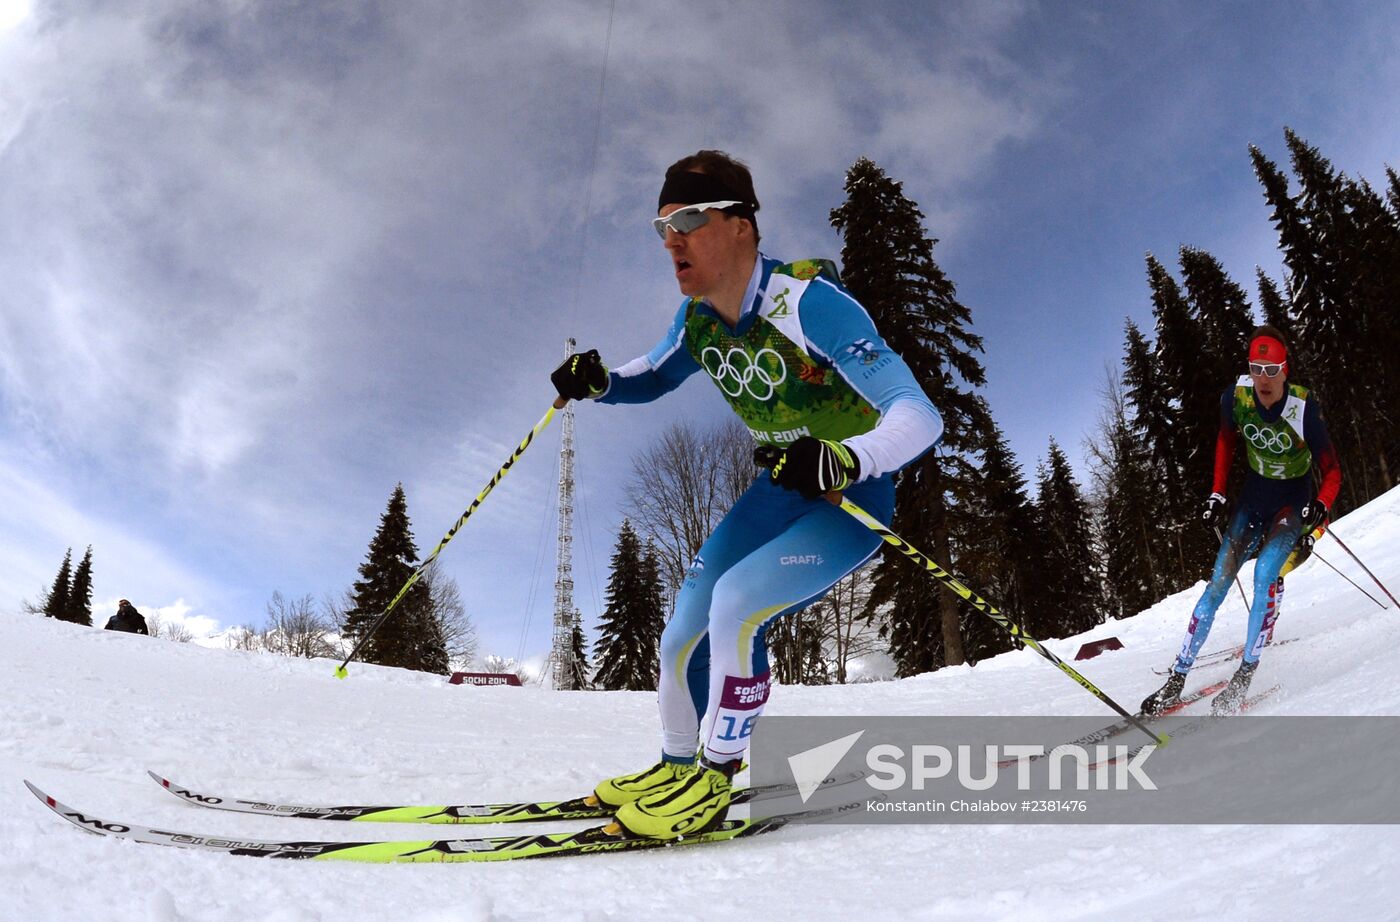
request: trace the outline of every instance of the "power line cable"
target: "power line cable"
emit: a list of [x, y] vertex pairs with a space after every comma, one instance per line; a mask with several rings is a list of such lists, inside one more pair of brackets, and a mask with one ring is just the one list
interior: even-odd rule
[[573, 327], [577, 321], [584, 262], [587, 250], [590, 222], [591, 204], [597, 164], [597, 157], [600, 141], [615, 14], [616, 0], [610, 0], [602, 64], [595, 107], [594, 131], [590, 148], [589, 163], [580, 218], [580, 236], [574, 276], [574, 287], [569, 325]]

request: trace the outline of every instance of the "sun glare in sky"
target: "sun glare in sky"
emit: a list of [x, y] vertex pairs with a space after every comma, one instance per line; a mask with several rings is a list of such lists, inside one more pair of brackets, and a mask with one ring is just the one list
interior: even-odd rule
[[29, 16], [32, 6], [31, 0], [0, 0], [0, 31], [8, 30], [17, 26]]

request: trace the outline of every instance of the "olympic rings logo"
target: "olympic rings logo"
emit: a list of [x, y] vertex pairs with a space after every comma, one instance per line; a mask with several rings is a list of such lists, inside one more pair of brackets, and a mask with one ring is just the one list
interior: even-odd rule
[[[711, 346], [702, 350], [701, 357], [703, 366], [729, 397], [737, 397], [746, 390], [752, 398], [762, 401], [770, 400], [776, 392], [776, 387], [786, 379], [787, 369], [781, 355], [771, 348], [763, 348], [752, 356], [741, 348], [731, 348], [727, 354], [722, 354], [719, 349]], [[776, 376], [761, 364], [766, 356], [770, 357], [769, 364], [776, 363]]]
[[1290, 450], [1294, 443], [1291, 435], [1287, 430], [1277, 431], [1258, 426], [1252, 423], [1245, 425], [1243, 431], [1245, 436], [1254, 447], [1262, 451], [1266, 451], [1276, 454], [1282, 454]]

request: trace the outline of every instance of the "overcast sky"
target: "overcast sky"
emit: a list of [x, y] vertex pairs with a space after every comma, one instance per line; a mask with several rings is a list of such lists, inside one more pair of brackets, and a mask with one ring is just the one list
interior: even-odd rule
[[[1278, 275], [1276, 242], [1246, 151], [1251, 142], [1284, 161], [1283, 126], [1291, 126], [1349, 173], [1379, 181], [1400, 146], [1400, 11], [1394, 3], [992, 3], [615, 2], [600, 0], [535, 3], [0, 0], [0, 610], [15, 610], [51, 580], [66, 547], [95, 546], [96, 607], [106, 613], [120, 596], [205, 629], [261, 620], [268, 596], [339, 593], [350, 585], [394, 483], [403, 481], [420, 549], [429, 550], [549, 405], [551, 371], [569, 334], [616, 366], [653, 346], [679, 303], [666, 256], [649, 225], [665, 165], [701, 147], [723, 147], [751, 164], [762, 203], [764, 250], [783, 259], [840, 254], [826, 214], [841, 202], [844, 170], [860, 155], [874, 159], [923, 207], [938, 258], [987, 341], [988, 401], [1029, 476], [1052, 435], [1077, 459], [1094, 422], [1104, 364], [1120, 360], [1125, 316], [1151, 323], [1143, 257], [1150, 250], [1172, 266], [1181, 244], [1207, 248], [1251, 291], [1256, 264]], [[549, 646], [556, 427], [527, 454], [444, 555], [490, 652], [536, 654]], [[699, 378], [649, 407], [582, 407], [578, 414], [576, 597], [589, 624], [596, 618], [632, 455], [675, 419], [719, 420], [727, 410], [713, 386]]]

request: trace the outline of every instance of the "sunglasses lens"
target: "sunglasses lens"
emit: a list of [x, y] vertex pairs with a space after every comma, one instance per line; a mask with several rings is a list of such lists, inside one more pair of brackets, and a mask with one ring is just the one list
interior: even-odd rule
[[653, 224], [659, 236], [664, 240], [667, 226], [682, 234], [687, 234], [703, 226], [708, 222], [708, 218], [703, 209], [692, 207], [685, 207], [678, 210], [663, 218], [654, 219]]

